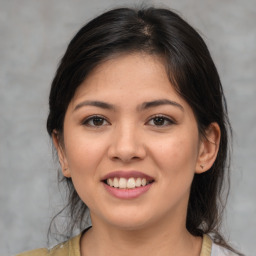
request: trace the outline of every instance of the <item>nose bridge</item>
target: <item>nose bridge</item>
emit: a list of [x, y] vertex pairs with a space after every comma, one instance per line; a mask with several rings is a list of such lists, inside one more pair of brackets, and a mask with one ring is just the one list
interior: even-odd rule
[[123, 161], [129, 161], [133, 159], [143, 158], [145, 154], [145, 150], [143, 144], [143, 139], [140, 133], [139, 125], [137, 124], [133, 121], [129, 121], [125, 120], [127, 121], [121, 122], [115, 126], [113, 139], [111, 145], [111, 157], [122, 160]]

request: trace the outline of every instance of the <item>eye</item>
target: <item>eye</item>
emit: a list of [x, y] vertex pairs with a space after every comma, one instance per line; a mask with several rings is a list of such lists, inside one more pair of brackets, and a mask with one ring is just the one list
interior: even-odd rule
[[149, 125], [153, 126], [157, 126], [161, 127], [171, 125], [175, 123], [173, 120], [165, 116], [162, 115], [158, 115], [153, 117], [146, 123]]
[[92, 116], [91, 116], [85, 119], [82, 123], [84, 125], [92, 127], [100, 127], [102, 126], [109, 125], [109, 123], [104, 117], [96, 115]]

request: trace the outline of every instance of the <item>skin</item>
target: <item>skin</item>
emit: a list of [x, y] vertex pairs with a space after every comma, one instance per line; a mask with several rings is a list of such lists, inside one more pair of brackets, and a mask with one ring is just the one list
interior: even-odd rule
[[[199, 174], [210, 169], [217, 155], [220, 136], [220, 131], [217, 123], [212, 123], [206, 131], [207, 139], [199, 135], [197, 123], [191, 107], [179, 96], [170, 83], [163, 63], [159, 57], [136, 53], [119, 56], [105, 62], [96, 68], [92, 72], [77, 90], [74, 97], [69, 105], [65, 116], [63, 136], [61, 141], [56, 131], [53, 135], [53, 140], [58, 152], [59, 158], [64, 176], [71, 177], [78, 194], [85, 204], [89, 207], [93, 226], [81, 239], [81, 255], [88, 255], [188, 255], [200, 255], [202, 239], [189, 234], [185, 226], [190, 187], [195, 173]], [[154, 181], [149, 190], [139, 197], [132, 199], [119, 199], [110, 194], [104, 186], [102, 179], [105, 175], [117, 170], [129, 171], [135, 170], [153, 177]], [[162, 104], [145, 108], [145, 103], [164, 99], [175, 103]], [[98, 101], [111, 104], [111, 108], [107, 109], [100, 106], [91, 105], [90, 101]], [[98, 119], [92, 119], [91, 115], [98, 115]]]

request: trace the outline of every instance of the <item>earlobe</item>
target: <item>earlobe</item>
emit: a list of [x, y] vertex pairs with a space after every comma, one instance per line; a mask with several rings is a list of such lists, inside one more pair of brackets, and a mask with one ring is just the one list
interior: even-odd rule
[[218, 153], [221, 134], [219, 126], [216, 122], [214, 122], [209, 125], [205, 132], [205, 136], [201, 139], [198, 157], [198, 159], [195, 172], [198, 174], [205, 172], [211, 168], [215, 161]]
[[53, 143], [56, 149], [58, 156], [59, 161], [62, 171], [63, 175], [68, 178], [71, 177], [70, 172], [67, 161], [63, 147], [61, 142], [60, 141], [59, 135], [57, 131], [55, 129], [52, 134], [52, 137]]

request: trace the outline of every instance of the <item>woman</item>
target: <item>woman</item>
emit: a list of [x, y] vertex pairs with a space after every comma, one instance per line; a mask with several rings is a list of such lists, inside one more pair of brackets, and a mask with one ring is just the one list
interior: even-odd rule
[[[191, 255], [197, 256], [234, 255], [234, 251], [219, 234], [219, 228], [223, 205], [220, 197], [227, 172], [229, 121], [220, 79], [207, 47], [197, 32], [176, 14], [169, 10], [151, 8], [139, 10], [124, 8], [107, 12], [96, 18], [83, 27], [71, 41], [58, 69], [52, 84], [50, 95], [50, 110], [47, 123], [47, 128], [58, 154], [61, 169], [70, 190], [68, 206], [71, 214], [70, 235], [76, 226], [81, 229], [81, 234], [49, 250], [41, 249], [26, 253], [22, 255], [151, 255]], [[86, 229], [83, 224], [88, 206], [89, 207], [92, 226]]]

